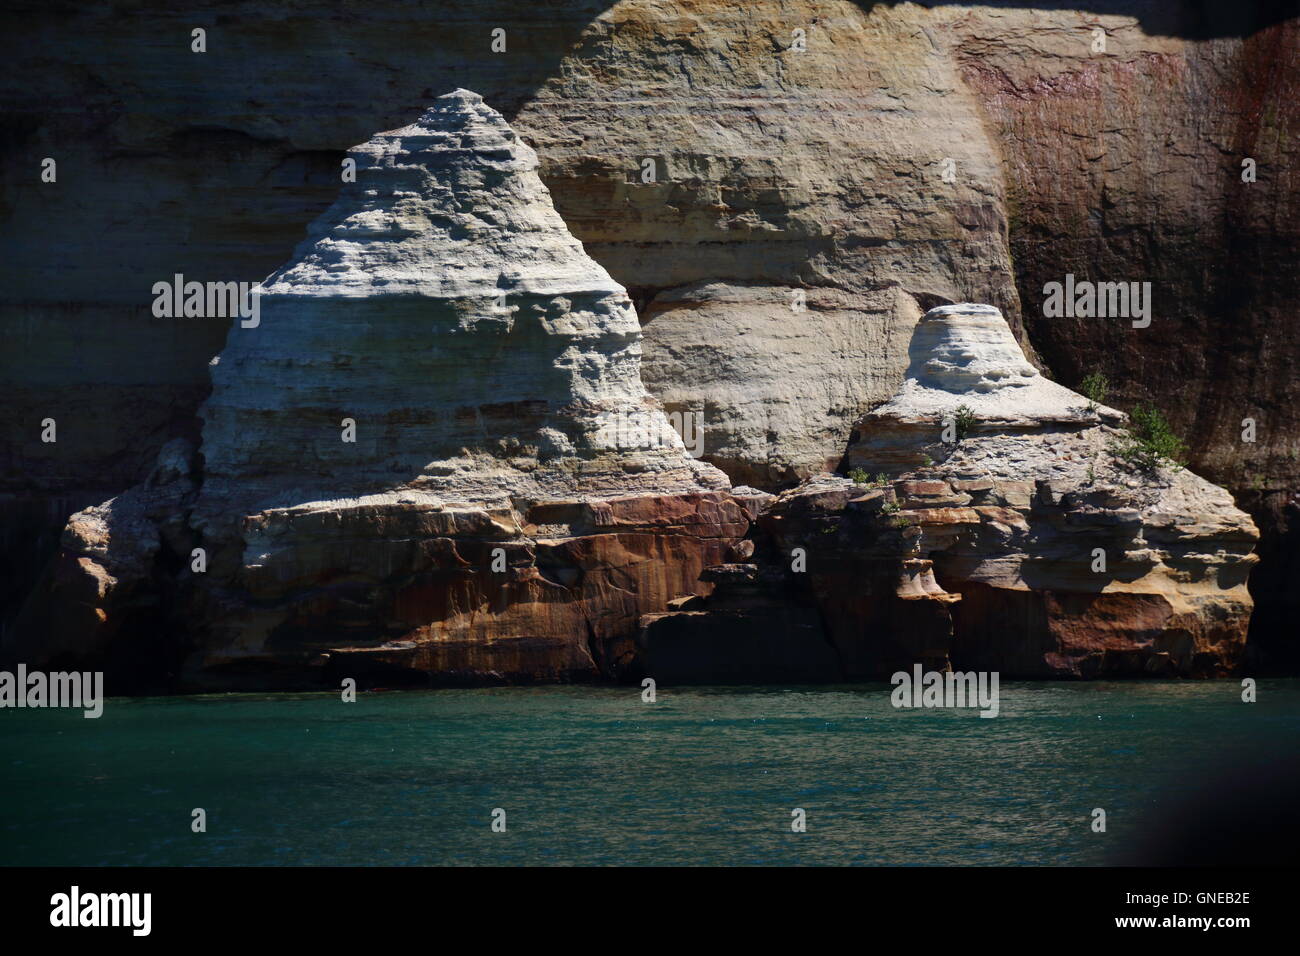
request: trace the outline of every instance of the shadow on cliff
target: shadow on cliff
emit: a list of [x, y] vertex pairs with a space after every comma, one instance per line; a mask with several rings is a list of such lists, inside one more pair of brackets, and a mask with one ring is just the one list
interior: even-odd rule
[[[988, 8], [1021, 11], [1045, 11], [1076, 12], [1084, 15], [1134, 17], [1147, 36], [1170, 36], [1193, 40], [1200, 40], [1224, 37], [1243, 37], [1298, 15], [1295, 4], [1286, 0], [1257, 0], [1253, 2], [1225, 3], [1208, 0], [1180, 3], [1163, 0], [1093, 0], [1081, 3], [1047, 0], [1032, 3], [1013, 0], [992, 0], [979, 5]], [[969, 3], [944, 0], [918, 0], [918, 6], [931, 9], [954, 5], [969, 7]], [[859, 2], [864, 10], [893, 4]]]

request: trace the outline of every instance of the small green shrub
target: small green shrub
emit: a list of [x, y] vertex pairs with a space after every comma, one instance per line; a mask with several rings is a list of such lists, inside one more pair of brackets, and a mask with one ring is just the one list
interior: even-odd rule
[[1155, 471], [1162, 463], [1177, 471], [1185, 465], [1186, 445], [1172, 430], [1159, 410], [1150, 405], [1140, 404], [1130, 412], [1130, 424], [1123, 436], [1112, 445], [1112, 453], [1119, 459], [1144, 471]]
[[1080, 391], [1089, 401], [1089, 411], [1095, 411], [1098, 405], [1104, 404], [1109, 392], [1110, 383], [1105, 375], [1097, 371], [1086, 376], [1080, 384]]
[[954, 412], [953, 419], [955, 430], [956, 441], [960, 442], [970, 433], [976, 421], [975, 412], [969, 407], [962, 403]]
[[883, 473], [877, 473], [873, 479], [863, 468], [854, 468], [848, 472], [848, 478], [856, 484], [872, 487], [882, 487], [888, 483], [888, 477]]

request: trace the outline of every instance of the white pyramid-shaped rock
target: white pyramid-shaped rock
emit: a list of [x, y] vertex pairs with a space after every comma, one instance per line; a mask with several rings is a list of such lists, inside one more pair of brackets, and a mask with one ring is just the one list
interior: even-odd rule
[[[538, 176], [536, 154], [479, 95], [461, 89], [442, 97], [413, 125], [381, 134], [350, 151], [357, 177], [315, 223], [289, 263], [264, 282], [259, 325], [247, 329], [236, 323], [213, 371], [213, 394], [202, 412], [207, 494], [246, 492], [250, 487], [291, 496], [358, 494], [364, 489], [414, 484], [447, 500], [479, 501], [625, 491], [627, 474], [636, 474], [638, 490], [727, 485], [720, 472], [690, 460], [681, 441], [641, 384], [641, 329], [627, 294], [569, 233]], [[342, 441], [344, 419], [355, 422], [355, 442]]]
[[263, 283], [267, 294], [281, 296], [358, 296], [412, 294], [436, 298], [494, 297], [502, 292], [544, 295], [623, 294], [623, 290], [569, 232], [537, 174], [538, 156], [478, 94], [460, 89], [443, 96], [415, 124], [380, 134], [348, 152], [357, 165], [356, 183], [345, 184], [337, 202], [309, 227], [309, 237], [296, 251], [294, 260]]

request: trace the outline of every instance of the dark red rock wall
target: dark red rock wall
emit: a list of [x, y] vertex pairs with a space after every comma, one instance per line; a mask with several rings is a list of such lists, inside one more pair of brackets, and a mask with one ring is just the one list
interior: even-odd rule
[[[1260, 526], [1262, 560], [1252, 579], [1254, 665], [1293, 671], [1297, 661], [1293, 622], [1300, 594], [1296, 570], [1293, 500], [1300, 478], [1300, 332], [1300, 70], [1300, 23], [1291, 4], [1147, 4], [1144, 30], [1173, 38], [1159, 44], [1115, 30], [1102, 57], [1078, 42], [1059, 60], [1033, 60], [1036, 33], [978, 31], [959, 49], [967, 82], [977, 91], [1005, 158], [1012, 252], [1027, 335], [1049, 373], [1072, 388], [1091, 372], [1104, 372], [1113, 384], [1111, 404], [1125, 409], [1143, 400], [1157, 404], [1188, 442], [1192, 469], [1231, 490]], [[1042, 286], [1070, 274], [1095, 280], [1152, 282], [1152, 322], [1145, 330], [1116, 319], [1044, 317]], [[1242, 421], [1257, 422], [1257, 442], [1242, 442]], [[1257, 182], [1242, 182], [1244, 158], [1255, 159]], [[1104, 13], [1144, 9], [1141, 5], [1112, 4]]]

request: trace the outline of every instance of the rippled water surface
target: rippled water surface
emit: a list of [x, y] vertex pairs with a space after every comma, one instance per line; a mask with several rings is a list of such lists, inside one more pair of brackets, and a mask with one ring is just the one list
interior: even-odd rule
[[[1259, 703], [1242, 704], [1238, 682], [1002, 684], [1000, 716], [983, 720], [976, 711], [894, 710], [885, 684], [827, 688], [662, 688], [655, 704], [642, 703], [639, 688], [561, 687], [371, 693], [345, 705], [336, 694], [110, 699], [99, 721], [68, 711], [0, 710], [0, 863], [7, 864], [1087, 864], [1104, 862], [1107, 847], [1134, 834], [1146, 815], [1183, 792], [1218, 758], [1249, 744], [1290, 752], [1300, 735], [1300, 681], [1261, 681]], [[1107, 808], [1108, 833], [1095, 834], [1088, 825], [1093, 807]], [[207, 833], [191, 833], [191, 810], [207, 811]], [[791, 810], [807, 812], [807, 833], [791, 833]], [[506, 810], [506, 833], [490, 829], [494, 807]]]

